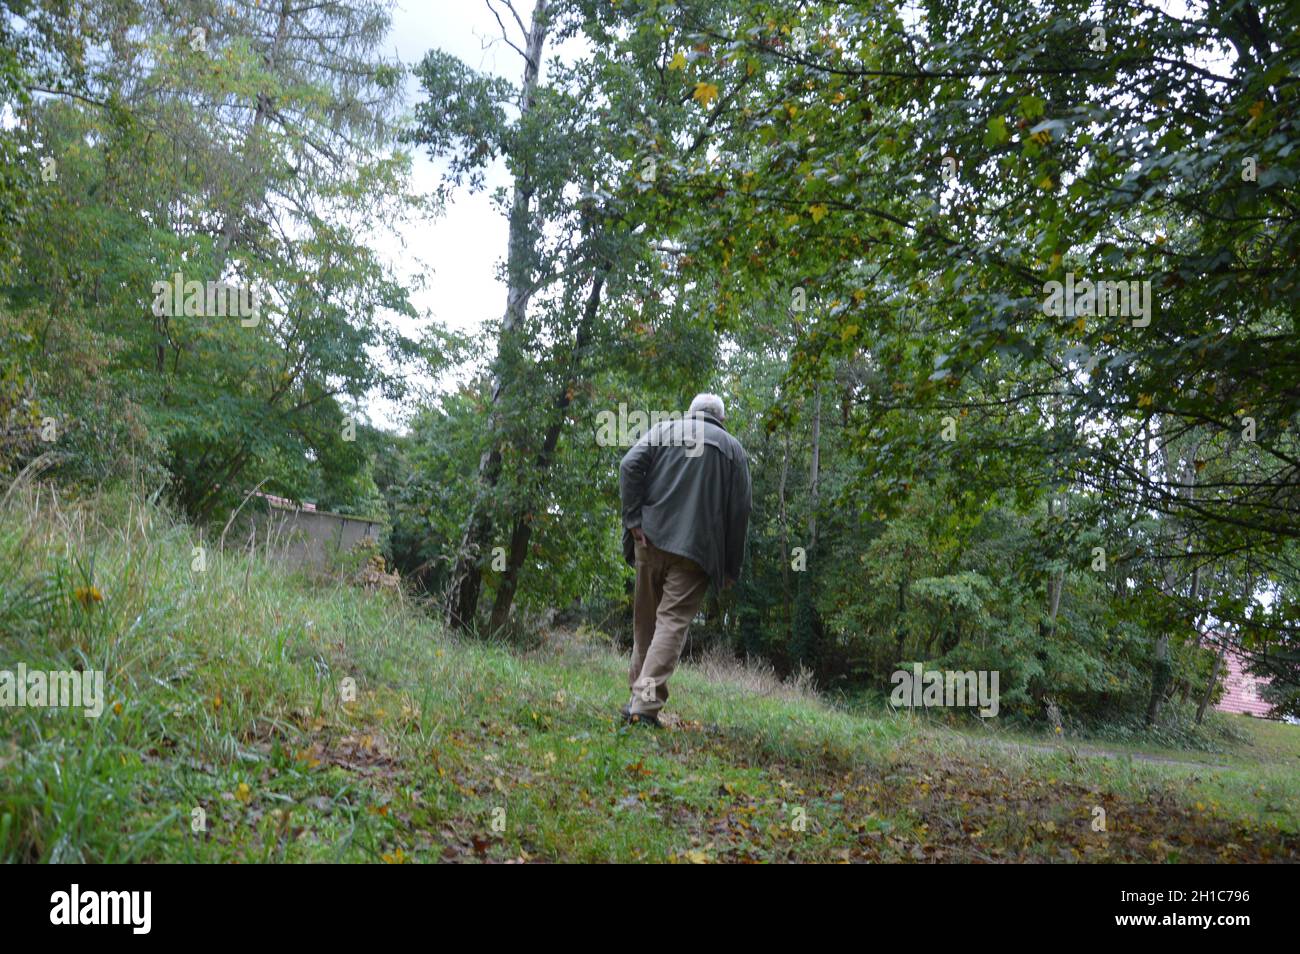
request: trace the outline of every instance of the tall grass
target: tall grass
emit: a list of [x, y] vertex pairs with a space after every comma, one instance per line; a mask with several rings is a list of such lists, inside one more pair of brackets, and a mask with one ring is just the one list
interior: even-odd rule
[[70, 504], [49, 484], [16, 485], [0, 512], [0, 669], [103, 670], [108, 707], [98, 720], [75, 709], [0, 708], [0, 857], [7, 861], [125, 861], [152, 857], [179, 831], [190, 831], [191, 812], [242, 772], [251, 775], [266, 756], [253, 743], [292, 736], [294, 726], [317, 720], [338, 704], [343, 678], [377, 682], [386, 669], [427, 665], [443, 637], [396, 598], [364, 593], [342, 583], [307, 579], [280, 566], [266, 552], [219, 551], [161, 506], [122, 486]]

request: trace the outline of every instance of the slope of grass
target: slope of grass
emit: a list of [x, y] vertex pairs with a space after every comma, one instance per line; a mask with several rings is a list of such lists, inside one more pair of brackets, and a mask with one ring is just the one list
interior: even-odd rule
[[[625, 661], [593, 633], [557, 634], [532, 653], [450, 638], [425, 614], [400, 598], [291, 574], [263, 554], [206, 549], [198, 570], [194, 531], [124, 490], [69, 504], [47, 486], [23, 485], [0, 507], [0, 668], [106, 670], [108, 708], [97, 720], [75, 710], [0, 708], [0, 859], [8, 861], [232, 861], [647, 860], [665, 861], [1008, 860], [1295, 860], [1300, 843], [1273, 814], [1253, 805], [1248, 774], [1216, 798], [1153, 767], [1072, 759], [1060, 753], [992, 752], [910, 718], [856, 716], [756, 672], [726, 665], [685, 668], [674, 683], [675, 726], [661, 732], [616, 726], [614, 714], [624, 700]], [[1106, 830], [1094, 830], [1099, 808], [1105, 811]]]

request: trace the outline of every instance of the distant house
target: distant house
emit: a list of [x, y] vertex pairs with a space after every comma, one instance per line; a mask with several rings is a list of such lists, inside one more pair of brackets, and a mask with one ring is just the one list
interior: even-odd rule
[[1225, 653], [1224, 665], [1219, 676], [1224, 688], [1222, 697], [1215, 707], [1219, 711], [1237, 714], [1243, 714], [1261, 718], [1272, 718], [1271, 707], [1261, 696], [1261, 689], [1268, 681], [1250, 674], [1246, 668], [1246, 659], [1237, 651], [1231, 648]]

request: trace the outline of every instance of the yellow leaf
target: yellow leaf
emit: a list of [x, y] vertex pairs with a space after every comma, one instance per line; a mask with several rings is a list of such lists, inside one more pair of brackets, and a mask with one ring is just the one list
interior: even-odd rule
[[686, 859], [692, 864], [707, 864], [709, 860], [705, 852], [698, 850], [690, 850], [686, 852]]
[[1138, 400], [1138, 407], [1150, 407], [1153, 403], [1153, 399], [1151, 395], [1145, 394], [1140, 394]]
[[683, 51], [678, 51], [668, 65], [668, 70], [684, 70], [687, 64], [687, 61]]
[[1037, 184], [1039, 188], [1047, 191], [1051, 191], [1055, 188], [1055, 184], [1051, 175], [1048, 175], [1039, 180]]
[[850, 324], [844, 328], [841, 335], [842, 341], [847, 341], [856, 335], [859, 329], [858, 325], [854, 324]]
[[310, 750], [301, 750], [295, 754], [295, 759], [306, 764], [308, 768], [315, 768], [321, 764], [320, 760], [314, 757]]
[[714, 84], [703, 82], [696, 82], [693, 94], [693, 98], [702, 105], [706, 106], [718, 97], [718, 87]]
[[813, 219], [814, 223], [820, 222], [821, 219], [825, 217], [828, 211], [827, 206], [823, 204], [817, 204], [810, 207], [809, 211]]
[[236, 787], [235, 794], [236, 799], [242, 803], [246, 804], [250, 801], [252, 796], [250, 787], [245, 783], [241, 783]]

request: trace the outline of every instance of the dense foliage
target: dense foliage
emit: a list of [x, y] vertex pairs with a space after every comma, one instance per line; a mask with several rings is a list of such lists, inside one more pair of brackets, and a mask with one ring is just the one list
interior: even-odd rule
[[[253, 486], [355, 512], [386, 510], [391, 561], [459, 626], [497, 632], [519, 615], [554, 610], [625, 628], [629, 574], [618, 547], [617, 465], [627, 441], [604, 439], [604, 415], [680, 411], [697, 390], [723, 393], [730, 427], [750, 451], [755, 488], [747, 570], [735, 590], [711, 597], [695, 636], [846, 690], [884, 689], [900, 665], [1000, 671], [1004, 711], [1034, 718], [1158, 720], [1168, 699], [1200, 704], [1217, 690], [1222, 650], [1244, 653], [1281, 710], [1300, 714], [1300, 337], [1299, 9], [1289, 1], [1203, 0], [1174, 15], [1158, 3], [1023, 0], [770, 2], [763, 0], [545, 0], [528, 12], [494, 5], [518, 61], [518, 84], [435, 50], [411, 67], [421, 92], [409, 122], [399, 123], [402, 66], [382, 56], [386, 3], [74, 3], [0, 2], [0, 342], [0, 465], [12, 472], [46, 455], [73, 481], [143, 473], [197, 521], [220, 519]], [[486, 189], [496, 167], [513, 183], [494, 197], [508, 225], [501, 318], [464, 343], [431, 328], [422, 340], [396, 332], [392, 317], [416, 318], [408, 290], [374, 248], [373, 227], [436, 209], [439, 198], [408, 194], [409, 148], [438, 159], [447, 190]], [[258, 322], [157, 313], [153, 285], [174, 275], [262, 288]], [[367, 397], [407, 398], [413, 414], [402, 434], [356, 424]], [[458, 382], [427, 398], [406, 389], [414, 373], [453, 369]]]
[[[393, 369], [422, 357], [419, 344], [393, 332], [392, 313], [414, 315], [406, 291], [372, 249], [375, 222], [397, 222], [426, 203], [405, 193], [406, 156], [392, 152], [394, 99], [402, 70], [377, 54], [390, 22], [382, 4], [269, 5], [192, 1], [183, 3], [21, 4], [4, 12], [4, 30], [22, 74], [10, 99], [6, 147], [23, 160], [22, 228], [12, 234], [16, 259], [4, 275], [3, 330], [9, 367], [27, 417], [47, 422], [41, 441], [7, 444], [10, 459], [49, 451], [70, 479], [93, 480], [130, 472], [161, 483], [199, 521], [217, 515], [253, 485], [347, 509], [379, 502], [367, 454], [355, 436], [364, 396], [401, 393], [403, 381]], [[209, 287], [216, 282], [241, 293], [239, 313], [216, 304]]]

